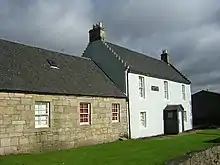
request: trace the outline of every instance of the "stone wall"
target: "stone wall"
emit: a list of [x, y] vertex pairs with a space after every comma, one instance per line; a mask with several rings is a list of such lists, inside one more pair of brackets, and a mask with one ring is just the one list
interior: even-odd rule
[[214, 146], [214, 147], [200, 151], [201, 152], [196, 152], [188, 154], [177, 160], [170, 161], [169, 163], [166, 163], [166, 165], [220, 165], [220, 146]]
[[[118, 140], [119, 136], [127, 133], [127, 116], [126, 103], [125, 99], [94, 97], [84, 97], [68, 96], [48, 95], [26, 94], [16, 93], [0, 93], [0, 155], [34, 152], [53, 150], [75, 147], [85, 145], [90, 145]], [[35, 101], [46, 101], [50, 102], [50, 128], [35, 128]], [[79, 106], [80, 102], [84, 102], [91, 103], [91, 125], [80, 125], [79, 116]], [[120, 122], [114, 123], [111, 122], [112, 103], [120, 103]]]

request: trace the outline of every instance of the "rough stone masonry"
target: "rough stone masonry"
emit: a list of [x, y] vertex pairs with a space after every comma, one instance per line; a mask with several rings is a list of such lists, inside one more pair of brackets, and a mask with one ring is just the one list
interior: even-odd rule
[[165, 164], [168, 165], [220, 165], [220, 146], [215, 146], [201, 151], [192, 153], [187, 155], [188, 156], [183, 156], [183, 158], [181, 158], [171, 161]]
[[[53, 150], [76, 147], [83, 145], [89, 145], [108, 142], [117, 140], [119, 136], [127, 133], [127, 121], [126, 100], [118, 98], [85, 97], [50, 95], [27, 94], [19, 93], [0, 93], [0, 155], [35, 152]], [[35, 128], [35, 101], [45, 101], [50, 102], [50, 128]], [[84, 102], [91, 103], [91, 125], [80, 125], [79, 118], [79, 108], [80, 102]], [[120, 122], [113, 123], [111, 119], [112, 111], [112, 103], [120, 103]]]

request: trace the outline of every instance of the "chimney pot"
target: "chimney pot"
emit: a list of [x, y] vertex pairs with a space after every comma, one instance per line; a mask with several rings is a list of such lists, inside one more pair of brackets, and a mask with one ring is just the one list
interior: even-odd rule
[[100, 40], [104, 41], [105, 39], [105, 30], [102, 22], [97, 22], [99, 23], [94, 24], [92, 29], [90, 30], [89, 31], [89, 42], [94, 42], [92, 41]]
[[169, 50], [166, 49], [162, 50], [161, 59], [161, 60], [167, 63], [168, 65], [170, 63], [168, 51]]
[[169, 50], [166, 49], [162, 50], [163, 55], [164, 54], [167, 54], [169, 52], [167, 51]]

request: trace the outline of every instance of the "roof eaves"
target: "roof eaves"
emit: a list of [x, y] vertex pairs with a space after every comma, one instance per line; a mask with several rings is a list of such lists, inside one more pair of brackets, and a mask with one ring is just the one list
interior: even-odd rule
[[164, 110], [166, 111], [169, 110], [167, 111], [172, 110], [176, 110], [174, 109], [179, 110], [183, 111], [184, 110], [184, 106], [183, 108], [182, 104], [168, 104], [165, 108]]
[[189, 84], [191, 84], [191, 81], [182, 73], [173, 65], [171, 64], [169, 64], [172, 68], [180, 74], [184, 79], [188, 81]]
[[167, 80], [180, 83], [184, 83], [183, 82], [171, 79], [161, 76], [148, 74], [143, 72], [137, 71], [131, 68], [130, 71], [130, 73], [139, 74], [150, 77], [155, 78]]
[[60, 93], [56, 92], [43, 92], [31, 90], [21, 90], [17, 89], [19, 90], [14, 89], [16, 90], [12, 89], [0, 89], [0, 92], [10, 92], [8, 93], [13, 92], [20, 93], [31, 94], [52, 95], [59, 95], [74, 96], [83, 96], [98, 97], [103, 97], [118, 98], [127, 98], [125, 94], [116, 95], [112, 95], [98, 94], [86, 94], [74, 93], [58, 92]]

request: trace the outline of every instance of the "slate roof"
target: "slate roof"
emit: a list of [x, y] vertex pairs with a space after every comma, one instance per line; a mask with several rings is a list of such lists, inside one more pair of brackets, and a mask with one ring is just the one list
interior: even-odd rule
[[174, 110], [183, 111], [184, 109], [182, 105], [180, 104], [178, 105], [167, 105], [164, 110], [166, 111], [170, 111]]
[[191, 95], [193, 96], [201, 94], [205, 94], [216, 95], [220, 96], [220, 93], [212, 91], [206, 90], [203, 90], [199, 91]]
[[[18, 91], [33, 92], [42, 93], [65, 94], [76, 95], [99, 96], [122, 97], [126, 97], [105, 74], [101, 70], [92, 60], [80, 57], [73, 56], [52, 51], [12, 42], [0, 39], [0, 91]], [[51, 64], [56, 66], [60, 69], [51, 68]]]
[[191, 82], [185, 77], [173, 66], [168, 65], [163, 61], [156, 59], [140, 53], [133, 51], [121, 46], [113, 44], [114, 43], [107, 42], [107, 43], [122, 59], [128, 63], [131, 68], [131, 71], [142, 74], [145, 74], [151, 77], [153, 77], [171, 80], [177, 82], [189, 84]]
[[[87, 52], [89, 51], [89, 48], [86, 52], [87, 54], [90, 53], [95, 53], [95, 49], [103, 54], [111, 53], [113, 54], [115, 53], [120, 56], [121, 59], [129, 65], [130, 69], [131, 72], [157, 78], [165, 79], [173, 81], [188, 84], [192, 83], [185, 77], [185, 76], [172, 65], [171, 64], [169, 65], [163, 61], [150, 57], [141, 53], [139, 53], [121, 46], [109, 42], [103, 41], [98, 40], [91, 43], [89, 43], [93, 45], [93, 49], [90, 49], [91, 52]], [[105, 50], [104, 48], [99, 45], [101, 45], [100, 43], [105, 46]], [[106, 45], [107, 45], [111, 50], [110, 52]]]

